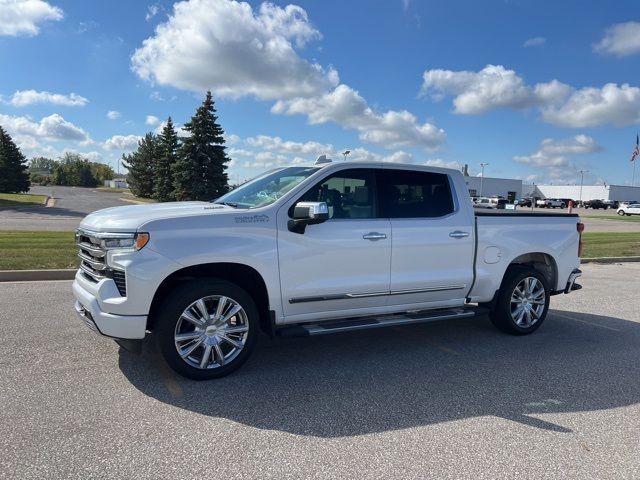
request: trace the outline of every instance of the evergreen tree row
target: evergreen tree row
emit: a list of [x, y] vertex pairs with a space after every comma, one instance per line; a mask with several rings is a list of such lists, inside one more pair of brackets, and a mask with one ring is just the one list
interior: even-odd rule
[[30, 182], [26, 163], [26, 159], [7, 132], [0, 126], [0, 192], [5, 193], [17, 193], [29, 191], [30, 186]]
[[127, 181], [133, 194], [137, 196], [154, 198], [160, 201], [191, 200], [211, 200], [219, 197], [228, 191], [228, 177], [226, 171], [229, 160], [225, 151], [224, 131], [219, 124], [211, 92], [207, 92], [205, 100], [191, 119], [183, 128], [189, 135], [181, 140], [178, 136], [170, 116], [159, 136], [149, 132], [140, 140], [137, 150], [130, 154], [123, 156], [123, 166], [128, 169]]

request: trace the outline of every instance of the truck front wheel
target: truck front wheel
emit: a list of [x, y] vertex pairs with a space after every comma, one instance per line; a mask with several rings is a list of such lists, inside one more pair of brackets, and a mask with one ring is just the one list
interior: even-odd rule
[[154, 331], [162, 354], [171, 368], [181, 375], [194, 380], [206, 380], [225, 376], [239, 368], [247, 359], [254, 347], [259, 331], [258, 311], [250, 295], [235, 284], [223, 280], [208, 279], [191, 281], [182, 284], [167, 297], [160, 308]]
[[504, 332], [515, 335], [522, 335], [529, 334], [538, 329], [545, 320], [549, 306], [550, 294], [546, 278], [534, 269], [527, 267], [513, 266], [508, 269], [489, 315], [490, 320], [496, 327]]

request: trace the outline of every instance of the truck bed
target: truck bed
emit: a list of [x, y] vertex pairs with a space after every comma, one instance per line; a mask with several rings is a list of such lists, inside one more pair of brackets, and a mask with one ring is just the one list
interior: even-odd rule
[[579, 217], [578, 213], [561, 213], [543, 212], [521, 211], [516, 210], [488, 209], [480, 211], [478, 209], [474, 209], [474, 213], [476, 217], [487, 216], [487, 217], [496, 216], [505, 216], [528, 217]]

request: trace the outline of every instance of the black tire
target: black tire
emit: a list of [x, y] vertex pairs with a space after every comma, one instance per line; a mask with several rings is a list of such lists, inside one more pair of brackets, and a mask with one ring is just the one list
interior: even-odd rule
[[566, 207], [566, 206], [563, 202], [560, 207], [561, 209], [565, 209]]
[[[532, 333], [540, 327], [546, 318], [549, 306], [550, 294], [546, 278], [541, 274], [532, 268], [524, 266], [513, 266], [508, 268], [500, 288], [494, 301], [489, 314], [490, 320], [497, 328], [506, 333], [514, 335], [524, 335]], [[524, 327], [517, 324], [512, 315], [512, 305], [511, 300], [517, 286], [528, 277], [536, 278], [541, 284], [544, 289], [544, 307], [539, 317], [532, 325]]]
[[[244, 290], [231, 282], [219, 279], [200, 279], [183, 283], [168, 295], [158, 310], [159, 313], [155, 323], [154, 334], [162, 355], [171, 368], [182, 376], [195, 380], [207, 380], [225, 376], [236, 370], [247, 360], [254, 348], [259, 332], [259, 314], [253, 298]], [[185, 309], [198, 300], [212, 295], [228, 297], [241, 306], [246, 314], [246, 321], [248, 328], [244, 345], [236, 357], [223, 365], [204, 369], [193, 366], [181, 357], [177, 349], [175, 339], [176, 327]]]

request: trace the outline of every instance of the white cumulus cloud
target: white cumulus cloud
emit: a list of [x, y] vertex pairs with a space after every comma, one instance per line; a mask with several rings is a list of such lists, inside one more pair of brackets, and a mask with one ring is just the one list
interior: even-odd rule
[[41, 104], [45, 103], [63, 106], [85, 106], [89, 100], [75, 93], [65, 94], [53, 93], [45, 91], [27, 90], [19, 90], [13, 94], [8, 103], [17, 107], [21, 107], [36, 104]]
[[577, 170], [572, 156], [599, 152], [602, 148], [592, 137], [580, 134], [573, 137], [565, 139], [554, 139], [548, 138], [543, 140], [537, 150], [530, 155], [520, 156], [515, 156], [514, 161], [521, 164], [538, 169], [544, 169], [548, 178], [556, 180], [574, 176]]
[[168, 20], [157, 27], [154, 36], [147, 38], [132, 56], [132, 69], [142, 78], [156, 83], [199, 92], [212, 88], [217, 95], [236, 96], [252, 95], [261, 99], [276, 99], [317, 94], [337, 82], [337, 74], [332, 69], [326, 70], [301, 58], [296, 50], [312, 40], [320, 38], [320, 33], [312, 26], [304, 9], [293, 4], [282, 8], [270, 3], [263, 3], [256, 12], [248, 3], [225, 0], [191, 0], [176, 3]]
[[507, 69], [501, 65], [488, 65], [478, 72], [468, 71], [456, 71], [437, 69], [424, 71], [423, 77], [422, 94], [430, 95], [437, 99], [441, 99], [446, 95], [453, 95], [454, 112], [460, 114], [478, 114], [494, 109], [502, 108], [523, 109], [551, 101], [558, 101], [565, 97], [572, 88], [557, 81], [529, 86], [524, 81], [515, 71]]
[[557, 105], [551, 105], [542, 110], [542, 118], [547, 122], [559, 126], [579, 128], [606, 125], [622, 126], [640, 123], [640, 88], [631, 86], [627, 84], [619, 85], [611, 83], [605, 85], [601, 88], [587, 87], [574, 91], [564, 103]]
[[160, 123], [160, 119], [157, 117], [153, 115], [147, 115], [145, 120], [145, 124], [147, 125], [154, 126], [159, 124]]
[[117, 111], [113, 110], [107, 112], [106, 117], [111, 120], [115, 120], [121, 117], [121, 113]]
[[278, 101], [272, 108], [272, 112], [280, 114], [294, 115], [298, 114], [306, 115], [310, 124], [321, 124], [329, 122], [334, 122], [349, 128], [359, 131], [361, 140], [389, 148], [396, 148], [408, 146], [418, 146], [429, 149], [438, 148], [445, 140], [445, 134], [443, 130], [428, 122], [421, 124], [414, 115], [405, 110], [397, 111], [378, 112], [371, 108], [363, 97], [349, 86], [341, 84], [332, 91], [320, 96], [309, 98], [300, 98]]
[[331, 144], [324, 144], [314, 141], [303, 142], [285, 141], [279, 137], [275, 137], [264, 135], [260, 135], [255, 137], [250, 137], [246, 139], [246, 143], [250, 146], [283, 153], [290, 153], [300, 155], [318, 156], [324, 154], [329, 154], [335, 150]]
[[33, 36], [39, 34], [39, 24], [48, 21], [60, 21], [63, 17], [63, 11], [58, 7], [52, 6], [48, 2], [41, 0], [0, 0], [0, 35], [11, 36]]
[[634, 22], [630, 22], [615, 24], [607, 28], [603, 37], [598, 43], [593, 46], [594, 51], [602, 54], [622, 57], [640, 53], [640, 22]]
[[9, 133], [24, 136], [54, 140], [67, 140], [86, 143], [87, 144], [92, 142], [88, 133], [81, 128], [66, 120], [60, 114], [53, 114], [43, 118], [38, 122], [33, 121], [29, 117], [21, 116], [13, 116], [0, 114], [0, 123]]
[[626, 84], [619, 85], [610, 83], [600, 87], [586, 87], [577, 89], [556, 80], [528, 86], [517, 73], [500, 65], [489, 65], [478, 72], [467, 71], [429, 70], [424, 72], [423, 79], [422, 94], [430, 95], [438, 100], [449, 94], [453, 97], [454, 112], [460, 114], [478, 114], [500, 108], [523, 109], [536, 107], [541, 112], [542, 120], [553, 125], [574, 128], [592, 127], [605, 125], [624, 126], [640, 123], [640, 88]]
[[115, 135], [103, 142], [103, 148], [110, 151], [113, 150], [125, 152], [132, 151], [136, 149], [139, 141], [142, 137], [135, 135]]

